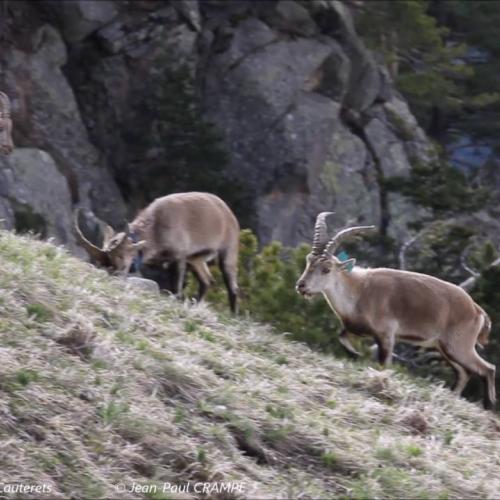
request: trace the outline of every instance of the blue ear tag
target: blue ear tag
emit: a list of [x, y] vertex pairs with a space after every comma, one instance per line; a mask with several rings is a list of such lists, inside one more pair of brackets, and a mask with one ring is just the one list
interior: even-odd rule
[[140, 270], [142, 266], [143, 260], [142, 251], [139, 251], [139, 253], [135, 255], [133, 259], [131, 269], [129, 272], [140, 272]]
[[[349, 258], [348, 254], [344, 251], [341, 251], [338, 255], [337, 253], [337, 258], [342, 262], [344, 262], [348, 260]], [[354, 263], [350, 263], [348, 267], [345, 269], [349, 272], [351, 272], [354, 266]]]
[[[139, 272], [142, 265], [143, 261], [142, 251], [139, 251], [135, 256], [133, 260], [131, 268], [128, 272]], [[132, 231], [129, 235], [130, 238], [133, 243], [137, 243], [139, 240], [138, 236], [134, 233]]]

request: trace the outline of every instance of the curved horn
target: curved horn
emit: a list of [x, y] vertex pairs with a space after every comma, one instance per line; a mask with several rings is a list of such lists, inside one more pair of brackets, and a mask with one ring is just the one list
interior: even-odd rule
[[323, 255], [328, 256], [332, 256], [337, 248], [343, 240], [350, 236], [354, 234], [363, 232], [377, 228], [373, 226], [360, 226], [350, 227], [342, 230], [335, 235], [328, 243], [323, 251]]
[[314, 235], [312, 247], [312, 255], [320, 255], [328, 239], [326, 217], [335, 213], [333, 212], [321, 212], [316, 219], [314, 231]]
[[77, 240], [90, 256], [91, 260], [105, 267], [108, 263], [107, 253], [86, 239], [78, 225], [78, 217], [81, 209], [76, 209], [74, 216], [74, 223], [75, 231], [77, 236]]
[[2, 118], [6, 119], [10, 118], [10, 101], [8, 97], [5, 93], [1, 92], [0, 93], [0, 118]]
[[104, 224], [103, 235], [103, 242], [102, 247], [103, 249], [107, 249], [110, 240], [115, 236], [115, 232], [113, 228], [108, 224]]

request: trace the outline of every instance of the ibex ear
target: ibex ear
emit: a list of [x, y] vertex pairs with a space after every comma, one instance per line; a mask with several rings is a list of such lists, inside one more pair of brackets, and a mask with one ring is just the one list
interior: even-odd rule
[[147, 241], [146, 240], [142, 240], [138, 242], [133, 244], [133, 246], [136, 250], [140, 250], [146, 246]]
[[356, 263], [356, 259], [355, 258], [351, 258], [349, 259], [344, 261], [340, 263], [340, 265], [339, 269], [343, 271], [350, 272], [351, 272], [354, 267]]
[[115, 250], [124, 245], [127, 241], [126, 234], [124, 233], [115, 233], [112, 238], [106, 241], [103, 248], [106, 252], [110, 252]]

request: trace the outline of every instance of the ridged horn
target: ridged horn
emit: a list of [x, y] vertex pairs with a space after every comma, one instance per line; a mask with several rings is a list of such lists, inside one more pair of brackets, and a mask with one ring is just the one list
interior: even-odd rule
[[103, 249], [107, 249], [110, 241], [115, 235], [116, 234], [114, 230], [109, 224], [105, 224], [103, 231]]
[[83, 234], [79, 226], [78, 222], [78, 218], [80, 213], [80, 209], [77, 209], [74, 214], [74, 226], [78, 241], [81, 245], [87, 252], [93, 262], [100, 265], [105, 267], [109, 264], [108, 259], [107, 253], [89, 241]]
[[323, 255], [328, 256], [328, 257], [332, 256], [342, 241], [351, 236], [355, 234], [373, 230], [377, 227], [373, 226], [358, 226], [346, 228], [337, 233], [328, 243], [324, 248]]
[[312, 246], [312, 254], [317, 256], [321, 254], [328, 239], [326, 217], [335, 213], [333, 212], [322, 212], [317, 216], [315, 224], [313, 241]]

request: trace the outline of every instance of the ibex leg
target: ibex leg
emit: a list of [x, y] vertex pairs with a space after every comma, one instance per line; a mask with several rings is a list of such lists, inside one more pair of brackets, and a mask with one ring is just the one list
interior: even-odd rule
[[452, 350], [444, 346], [445, 351], [447, 356], [457, 363], [463, 366], [464, 369], [471, 373], [479, 375], [482, 379], [485, 387], [484, 398], [484, 406], [486, 409], [493, 408], [496, 402], [495, 377], [496, 369], [494, 365], [483, 360], [477, 353], [473, 347], [467, 351]]
[[238, 313], [238, 305], [237, 301], [238, 297], [237, 274], [238, 269], [237, 256], [237, 252], [225, 252], [219, 255], [219, 264], [228, 293], [230, 308], [233, 313]]
[[199, 287], [197, 300], [200, 301], [203, 299], [209, 287], [214, 281], [213, 277], [207, 264], [204, 260], [199, 259], [190, 261], [189, 263], [198, 281]]
[[460, 364], [454, 361], [448, 356], [443, 348], [439, 347], [439, 350], [443, 357], [450, 365], [453, 369], [456, 375], [456, 379], [454, 384], [452, 388], [452, 391], [459, 395], [462, 393], [471, 376], [469, 372]]
[[183, 291], [184, 283], [186, 272], [187, 263], [185, 259], [184, 259], [177, 261], [177, 268], [178, 274], [177, 279], [176, 288], [174, 292], [180, 300], [181, 299], [183, 298]]
[[395, 341], [394, 335], [389, 335], [387, 336], [376, 336], [375, 338], [378, 348], [378, 353], [379, 363], [385, 366], [389, 366], [392, 362], [392, 355], [394, 347]]

